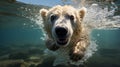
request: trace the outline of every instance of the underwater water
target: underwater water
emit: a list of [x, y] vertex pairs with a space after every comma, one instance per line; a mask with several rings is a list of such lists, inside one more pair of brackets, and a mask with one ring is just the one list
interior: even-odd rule
[[[56, 64], [59, 64], [59, 62], [54, 62], [55, 58], [54, 52], [48, 53], [44, 44], [45, 36], [45, 34], [42, 28], [43, 27], [41, 17], [39, 13], [39, 10], [44, 7], [44, 8], [48, 8], [50, 7], [39, 5], [34, 5], [26, 4], [19, 2], [13, 2], [5, 0], [1, 0], [0, 3], [0, 67], [53, 67], [53, 64], [57, 65], [57, 66], [54, 67], [75, 67], [75, 65], [58, 65]], [[85, 5], [87, 9], [87, 14], [85, 18], [84, 19], [84, 23], [89, 29], [91, 33], [90, 32], [91, 39], [92, 49], [96, 49], [92, 51], [88, 50], [88, 54], [89, 54], [87, 58], [84, 58], [88, 60], [86, 60], [84, 65], [83, 66], [81, 65], [80, 67], [86, 66], [87, 67], [120, 67], [120, 48], [119, 50], [120, 44], [120, 14], [119, 12], [120, 10], [118, 10], [120, 6], [119, 5], [120, 2], [118, 1], [114, 3], [112, 2], [110, 6], [108, 6], [102, 5], [96, 2], [93, 4], [87, 4]], [[81, 8], [81, 5], [78, 4], [80, 2], [76, 2], [71, 4], [77, 8]], [[67, 4], [67, 2], [63, 3], [66, 4]], [[76, 3], [79, 5], [74, 4]], [[116, 12], [117, 10], [119, 11], [117, 12]]]

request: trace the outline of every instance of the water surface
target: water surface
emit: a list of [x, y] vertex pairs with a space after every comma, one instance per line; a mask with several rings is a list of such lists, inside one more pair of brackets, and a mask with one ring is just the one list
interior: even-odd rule
[[[49, 7], [38, 5], [34, 5], [26, 4], [19, 2], [10, 2], [6, 0], [1, 0], [0, 3], [0, 67], [20, 67], [20, 65], [24, 65], [26, 67], [54, 67], [51, 65], [53, 65], [55, 58], [54, 56], [49, 56], [44, 53], [44, 51], [46, 48], [44, 44], [44, 38], [45, 34], [42, 29], [42, 22], [39, 15], [39, 10], [44, 7], [44, 8], [48, 8]], [[110, 11], [108, 11], [104, 9], [97, 12], [94, 10], [92, 9], [98, 8], [96, 9], [101, 9], [101, 8], [97, 6], [94, 7], [87, 7], [89, 11], [88, 14], [86, 17], [86, 19], [85, 23], [90, 24], [87, 26], [90, 26], [92, 28], [90, 36], [91, 36], [91, 40], [95, 42], [97, 45], [97, 51], [89, 58], [85, 64], [85, 66], [90, 67], [120, 67], [120, 63], [119, 65], [120, 59], [120, 48], [119, 50], [120, 44], [120, 23], [119, 14], [117, 11], [115, 14], [117, 15], [117, 18], [115, 18], [116, 16], [114, 16], [114, 11], [111, 12], [113, 12], [111, 15]], [[55, 67], [74, 67], [74, 65], [69, 65], [67, 66], [63, 65], [59, 65]], [[115, 3], [119, 5], [119, 2], [118, 1]], [[89, 13], [91, 10], [93, 14], [91, 14]], [[107, 18], [109, 17], [107, 16], [113, 16], [111, 17]], [[94, 16], [92, 19], [91, 16]], [[100, 17], [95, 17], [98, 16]], [[101, 22], [102, 20], [102, 24]]]

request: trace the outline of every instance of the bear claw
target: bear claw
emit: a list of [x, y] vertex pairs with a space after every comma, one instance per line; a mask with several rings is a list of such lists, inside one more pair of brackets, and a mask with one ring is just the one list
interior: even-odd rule
[[71, 51], [69, 55], [71, 60], [76, 62], [80, 60], [84, 57], [84, 53], [82, 52], [76, 53], [72, 52]]
[[55, 44], [52, 40], [48, 39], [46, 42], [46, 45], [49, 50], [55, 51], [60, 48], [60, 47]]

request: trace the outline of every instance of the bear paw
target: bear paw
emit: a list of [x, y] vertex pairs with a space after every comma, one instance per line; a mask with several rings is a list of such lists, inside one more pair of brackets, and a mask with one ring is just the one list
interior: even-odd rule
[[84, 57], [84, 52], [80, 51], [78, 52], [74, 52], [73, 50], [71, 51], [70, 51], [69, 55], [71, 60], [76, 62], [80, 60]]
[[49, 39], [49, 40], [46, 41], [46, 45], [49, 50], [55, 51], [60, 48], [60, 47], [55, 44], [55, 42], [53, 42], [53, 41]]

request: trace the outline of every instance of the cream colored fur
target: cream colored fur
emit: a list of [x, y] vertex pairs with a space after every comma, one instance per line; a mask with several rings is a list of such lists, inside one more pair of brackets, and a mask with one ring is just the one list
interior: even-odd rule
[[[56, 38], [54, 32], [54, 28], [57, 26], [61, 26], [63, 25], [69, 29], [68, 32], [69, 32], [68, 41], [68, 43], [63, 47], [67, 47], [70, 46], [70, 51], [69, 49], [70, 53], [69, 51], [70, 58], [71, 60], [76, 61], [80, 60], [84, 55], [84, 51], [85, 52], [87, 47], [89, 44], [89, 40], [88, 33], [84, 25], [83, 26], [83, 22], [82, 22], [84, 18], [86, 12], [86, 8], [76, 9], [74, 7], [67, 5], [63, 6], [57, 5], [59, 6], [54, 6], [54, 7], [48, 10], [46, 9], [41, 9], [40, 12], [42, 19], [43, 17], [44, 31], [45, 29], [47, 36], [48, 34], [48, 40], [47, 38], [46, 44], [47, 48], [54, 51], [60, 48], [64, 48], [61, 46], [57, 45], [56, 40]], [[57, 15], [58, 17], [55, 21], [54, 23], [51, 23], [50, 19], [51, 15]], [[75, 19], [71, 22], [68, 18], [65, 17], [67, 16], [71, 16], [71, 14], [74, 18]]]

